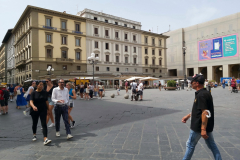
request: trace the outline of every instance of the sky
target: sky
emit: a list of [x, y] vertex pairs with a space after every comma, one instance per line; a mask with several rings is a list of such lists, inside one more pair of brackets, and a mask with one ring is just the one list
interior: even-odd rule
[[116, 16], [136, 21], [141, 22], [142, 26], [142, 30], [148, 31], [150, 29], [156, 33], [162, 33], [168, 31], [170, 26], [170, 30], [174, 30], [190, 26], [211, 20], [219, 18], [239, 12], [240, 12], [240, 1], [238, 0], [167, 0], [0, 0], [0, 41], [2, 41], [8, 29], [13, 28], [17, 22], [23, 12], [28, 5], [30, 5], [53, 10], [62, 12], [65, 11], [70, 14], [76, 15], [77, 11], [81, 11], [86, 8], [97, 11], [102, 12]]

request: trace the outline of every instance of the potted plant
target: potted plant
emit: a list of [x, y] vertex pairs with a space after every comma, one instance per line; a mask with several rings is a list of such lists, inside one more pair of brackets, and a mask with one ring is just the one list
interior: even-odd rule
[[169, 90], [176, 90], [177, 89], [176, 85], [176, 81], [172, 80], [168, 80], [170, 81], [167, 81], [167, 87], [164, 87], [165, 91], [166, 89]]

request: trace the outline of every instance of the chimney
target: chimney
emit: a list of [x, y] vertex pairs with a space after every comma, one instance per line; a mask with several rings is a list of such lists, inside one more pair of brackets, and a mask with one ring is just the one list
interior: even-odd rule
[[149, 31], [150, 32], [151, 32], [150, 28]]
[[66, 11], [62, 12], [65, 13], [66, 13]]

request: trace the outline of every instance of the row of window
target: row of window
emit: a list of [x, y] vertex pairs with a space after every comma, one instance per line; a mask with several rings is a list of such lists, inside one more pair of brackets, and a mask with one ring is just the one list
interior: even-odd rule
[[[53, 34], [51, 33], [46, 33], [46, 43], [53, 43]], [[61, 44], [63, 45], [67, 45], [68, 43], [68, 36], [66, 35], [61, 35]], [[75, 46], [81, 46], [81, 37], [75, 37]]]
[[[99, 34], [99, 28], [95, 27], [94, 30], [94, 34], [97, 35]], [[105, 38], [109, 38], [109, 30], [106, 29], [105, 32]], [[115, 33], [115, 38], [118, 39], [119, 39], [119, 33], [117, 30]], [[124, 39], [127, 40], [128, 40], [128, 33], [125, 33], [124, 35]], [[136, 41], [137, 39], [137, 35], [133, 35], [133, 41]]]
[[[110, 62], [110, 55], [106, 55], [105, 60], [106, 62]], [[129, 59], [130, 58], [126, 57], [125, 56], [124, 63], [129, 63]], [[118, 62], [120, 62], [120, 57], [118, 56], [115, 57], [116, 62], [120, 63]], [[137, 63], [137, 59], [135, 56], [133, 59], [133, 63], [136, 64]]]
[[[61, 31], [67, 31], [67, 20], [61, 19]], [[46, 16], [46, 20], [45, 25], [48, 27], [53, 27], [52, 24], [52, 17], [50, 17]], [[75, 31], [80, 32], [80, 24], [82, 23], [78, 22], [75, 22]]]
[[[162, 51], [163, 50], [159, 49], [159, 56], [162, 56]], [[148, 54], [148, 48], [145, 48], [145, 54]], [[155, 55], [155, 49], [152, 49], [152, 55]]]
[[25, 32], [29, 29], [30, 25], [30, 18], [29, 16], [25, 22], [24, 21], [22, 25], [17, 32], [15, 36], [16, 36], [17, 39]]
[[[47, 48], [46, 51], [46, 57], [49, 58], [53, 58], [53, 49], [51, 48]], [[61, 58], [67, 59], [68, 57], [68, 51], [63, 49], [61, 51]], [[75, 54], [75, 59], [77, 60], [81, 60], [81, 51], [76, 51]]]
[[18, 43], [16, 47], [17, 51], [18, 52], [19, 52], [30, 43], [31, 43], [31, 31], [26, 37], [21, 40], [22, 41]]
[[[62, 70], [67, 70], [68, 66], [67, 68], [67, 65], [62, 65]], [[76, 70], [81, 70], [81, 66], [76, 66]], [[52, 69], [52, 65], [51, 64], [47, 64], [47, 68], [50, 66]]]
[[[99, 43], [100, 42], [96, 41], [94, 43], [94, 48], [99, 48]], [[105, 43], [105, 49], [108, 50], [110, 49], [109, 44], [110, 43]], [[115, 44], [115, 50], [118, 51], [119, 51], [119, 44]], [[135, 47], [133, 47], [133, 53], [136, 53], [137, 48]], [[125, 46], [124, 51], [127, 52], [128, 52], [128, 46]]]
[[[107, 23], [109, 23], [108, 19], [103, 20]], [[117, 25], [119, 24], [116, 20], [114, 24]], [[92, 18], [95, 20], [98, 20], [98, 18], [96, 17]], [[128, 25], [126, 24], [122, 25], [125, 27], [128, 27]], [[134, 26], [131, 27], [134, 29], [136, 29], [136, 27]]]
[[[145, 69], [145, 72], [148, 73], [148, 69]], [[153, 69], [153, 73], [157, 72], [155, 71], [157, 70]], [[159, 70], [159, 73], [162, 73], [162, 70]]]
[[[148, 58], [145, 58], [145, 65], [148, 65]], [[155, 60], [156, 59], [152, 59], [152, 65], [156, 65]], [[159, 59], [159, 66], [163, 65], [162, 64], [162, 61], [163, 60]]]
[[[148, 44], [148, 37], [146, 35], [145, 40], [145, 44]], [[158, 43], [160, 47], [162, 44], [162, 39], [161, 40], [160, 38]], [[155, 45], [155, 38], [152, 38], [152, 45]]]

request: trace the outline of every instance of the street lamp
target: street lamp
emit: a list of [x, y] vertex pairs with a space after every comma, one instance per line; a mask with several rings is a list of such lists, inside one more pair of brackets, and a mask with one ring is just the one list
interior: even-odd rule
[[187, 48], [186, 46], [185, 48], [185, 42], [182, 43], [184, 43], [184, 47], [182, 48], [183, 50], [183, 71], [184, 79], [184, 83], [185, 87], [187, 87], [186, 76], [186, 70], [185, 57], [186, 52]]
[[89, 63], [93, 65], [93, 86], [94, 84], [94, 64], [97, 64], [97, 62], [99, 59], [99, 57], [95, 57], [95, 53], [91, 53], [91, 56], [86, 59], [90, 62]]
[[55, 69], [50, 66], [47, 66], [49, 67], [45, 70], [47, 70], [49, 75], [50, 75], [50, 79], [51, 77], [51, 72], [55, 71], [53, 70]]

